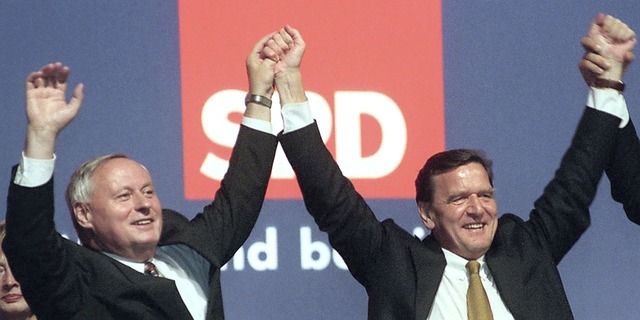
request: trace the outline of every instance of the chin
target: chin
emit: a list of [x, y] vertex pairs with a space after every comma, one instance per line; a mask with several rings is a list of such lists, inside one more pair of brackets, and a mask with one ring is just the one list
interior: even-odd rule
[[17, 316], [21, 315], [25, 317], [32, 315], [32, 314], [25, 300], [23, 298], [22, 300], [11, 304], [3, 304], [0, 308], [0, 319], [10, 319]]
[[159, 242], [160, 238], [159, 234], [154, 234], [152, 235], [148, 235], [143, 237], [139, 237], [136, 242], [137, 242], [138, 246], [147, 247], [151, 247], [155, 248]]

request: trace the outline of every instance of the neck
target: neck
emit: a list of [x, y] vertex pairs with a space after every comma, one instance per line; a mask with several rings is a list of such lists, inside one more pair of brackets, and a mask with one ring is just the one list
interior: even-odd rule
[[97, 251], [109, 253], [130, 261], [137, 262], [144, 262], [150, 259], [154, 256], [157, 247], [147, 248], [142, 248], [139, 250], [131, 249], [127, 251], [115, 252], [117, 250], [111, 250], [105, 246], [101, 246], [95, 241], [90, 241], [87, 246]]

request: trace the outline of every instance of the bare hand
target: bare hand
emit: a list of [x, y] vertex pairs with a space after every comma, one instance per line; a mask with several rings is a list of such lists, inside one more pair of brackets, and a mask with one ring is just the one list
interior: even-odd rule
[[74, 90], [74, 94], [69, 103], [66, 103], [67, 78], [69, 73], [69, 68], [59, 63], [51, 63], [32, 73], [26, 78], [26, 106], [29, 125], [35, 129], [49, 131], [57, 133], [70, 123], [77, 114], [83, 98], [83, 85], [79, 84]]
[[268, 41], [266, 46], [263, 51], [265, 55], [276, 62], [275, 69], [275, 73], [276, 77], [279, 77], [293, 69], [296, 71], [299, 69], [305, 49], [305, 43], [300, 34], [299, 31], [288, 25], [283, 28], [273, 35], [272, 39]]
[[625, 61], [625, 55], [632, 50], [636, 43], [636, 37], [634, 31], [619, 19], [609, 15], [599, 14], [594, 20], [589, 31], [588, 36], [596, 41], [597, 46], [599, 47], [597, 52], [606, 58], [621, 62]]
[[255, 94], [263, 95], [270, 98], [273, 93], [274, 69], [276, 62], [265, 55], [263, 51], [266, 46], [268, 41], [270, 41], [274, 33], [272, 33], [264, 37], [254, 45], [251, 52], [246, 59], [246, 65], [249, 82], [249, 92]]
[[66, 102], [67, 79], [70, 69], [58, 62], [45, 65], [40, 70], [30, 73], [26, 80], [26, 111], [28, 120], [27, 135], [25, 145], [25, 155], [34, 158], [51, 158], [56, 138], [59, 132], [71, 122], [77, 114], [83, 99], [83, 84], [77, 85], [69, 103]]
[[608, 15], [599, 14], [592, 22], [587, 36], [582, 39], [581, 43], [586, 52], [579, 64], [579, 68], [584, 79], [588, 84], [592, 83], [596, 78], [604, 78], [614, 80], [621, 80], [623, 74], [626, 67], [633, 61], [635, 57], [632, 51], [637, 41], [633, 30], [620, 20]]

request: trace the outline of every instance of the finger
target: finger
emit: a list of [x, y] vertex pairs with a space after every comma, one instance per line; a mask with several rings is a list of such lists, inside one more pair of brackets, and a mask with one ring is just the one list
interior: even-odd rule
[[43, 66], [40, 70], [43, 74], [45, 77], [49, 77], [57, 73], [60, 68], [62, 68], [62, 64], [60, 62], [56, 62], [54, 63], [50, 63]]
[[630, 28], [626, 25], [622, 25], [624, 26], [621, 26], [619, 32], [618, 30], [615, 36], [616, 40], [618, 40], [622, 42], [627, 41], [628, 41], [635, 38], [635, 32]]
[[610, 67], [609, 60], [606, 58], [600, 55], [595, 53], [588, 52], [583, 56], [583, 60], [588, 61], [595, 65], [604, 70], [608, 70]]
[[275, 43], [280, 47], [283, 52], [284, 52], [290, 49], [289, 45], [288, 45], [283, 36], [283, 35], [280, 33], [284, 31], [282, 29], [281, 31], [275, 34], [274, 35], [272, 38]]
[[632, 35], [633, 31], [629, 28], [627, 24], [618, 19], [611, 16], [607, 16], [609, 17], [606, 19], [602, 29], [607, 36], [614, 40], [620, 40], [624, 41], [629, 39]]
[[285, 28], [282, 28], [279, 32], [280, 35], [287, 44], [289, 48], [294, 42], [294, 41], [291, 35], [287, 32]]
[[610, 15], [605, 15], [603, 20], [602, 21], [601, 25], [604, 30], [610, 30], [611, 27], [615, 24], [619, 22], [620, 21], [616, 18]]
[[46, 86], [46, 81], [44, 77], [42, 76], [35, 78], [34, 82], [35, 88], [42, 88]]
[[69, 67], [65, 67], [67, 66], [60, 68], [56, 74], [56, 81], [61, 84], [63, 84], [67, 82], [68, 75], [70, 71]]
[[273, 50], [269, 47], [264, 47], [261, 53], [260, 57], [263, 59], [267, 59], [272, 60], [276, 62], [278, 61], [278, 54]]
[[66, 90], [68, 82], [67, 83], [68, 76], [70, 72], [70, 68], [65, 66], [63, 67], [61, 66], [56, 74], [55, 87], [64, 90]]
[[304, 45], [304, 41], [299, 31], [289, 25], [288, 25], [284, 27], [286, 28], [285, 29], [290, 36], [291, 36], [295, 43], [300, 45]]
[[265, 36], [256, 43], [252, 49], [252, 53], [260, 55], [259, 54], [261, 53], [267, 42], [272, 37], [274, 33], [271, 33]]
[[601, 26], [602, 24], [603, 26], [605, 19], [609, 16], [602, 13], [599, 13], [594, 19], [592, 22], [593, 24]]
[[37, 88], [36, 81], [38, 78], [42, 76], [41, 71], [36, 71], [29, 74], [26, 79], [26, 85], [27, 89], [30, 89]]
[[580, 71], [584, 74], [586, 74], [584, 73], [590, 74], [595, 77], [596, 76], [602, 74], [605, 70], [596, 64], [588, 60], [584, 59], [580, 61], [579, 66]]
[[616, 21], [615, 23], [611, 25], [610, 29], [608, 32], [608, 36], [614, 40], [614, 41], [623, 40], [628, 33], [629, 28], [623, 23], [620, 21]]
[[[39, 79], [36, 79], [36, 83], [37, 87], [44, 87], [48, 85], [48, 78], [50, 78], [53, 68], [53, 64], [49, 64], [45, 65], [40, 69], [41, 75]], [[42, 81], [37, 81], [40, 80]]]
[[625, 53], [623, 58], [625, 63], [628, 64], [634, 61], [635, 57], [635, 55], [630, 51], [629, 51]]
[[283, 54], [284, 54], [284, 52], [283, 50], [277, 42], [272, 37], [267, 43], [266, 47], [270, 48], [272, 50], [279, 56]]
[[595, 23], [592, 23], [589, 28], [587, 35], [590, 37], [596, 37], [596, 36], [600, 35], [601, 27], [601, 26]]
[[592, 38], [587, 36], [588, 37], [583, 37], [581, 40], [581, 44], [585, 51], [591, 52], [600, 53], [602, 49], [602, 47], [599, 43], [599, 42]]
[[59, 71], [62, 67], [62, 64], [58, 62], [54, 63], [51, 63], [46, 65], [41, 69], [43, 76], [43, 81], [44, 79], [43, 85], [46, 87], [57, 87], [57, 75]]

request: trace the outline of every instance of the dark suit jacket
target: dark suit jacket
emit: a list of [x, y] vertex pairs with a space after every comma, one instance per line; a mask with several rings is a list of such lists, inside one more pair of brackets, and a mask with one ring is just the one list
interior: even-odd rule
[[[7, 233], [3, 246], [15, 276], [21, 285], [23, 293], [32, 309], [40, 319], [192, 319], [172, 280], [146, 276], [100, 253], [78, 245], [62, 237], [54, 229], [53, 181], [36, 188], [21, 187], [14, 184], [12, 179], [8, 195]], [[230, 165], [213, 202], [191, 221], [174, 211], [163, 210], [164, 225], [159, 246], [174, 244], [184, 244], [196, 251], [210, 262], [207, 319], [224, 319], [220, 282], [220, 268], [229, 260], [250, 234], [261, 209], [271, 170], [277, 142], [276, 137], [242, 126], [230, 160]]]
[[[328, 233], [331, 245], [341, 254], [353, 275], [365, 288], [369, 296], [368, 313], [370, 319], [426, 319], [434, 301], [446, 263], [441, 247], [431, 235], [422, 241], [414, 237], [390, 220], [378, 221], [364, 200], [344, 176], [323, 144], [316, 126], [312, 126], [279, 136], [282, 146], [297, 175], [306, 206], [321, 230]], [[527, 222], [513, 214], [505, 214], [499, 220], [497, 233], [485, 257], [503, 301], [516, 319], [573, 319], [572, 313], [556, 266], [590, 224], [588, 208], [594, 197], [600, 178], [612, 152], [613, 142], [620, 133], [616, 126], [620, 120], [606, 113], [586, 108], [572, 143], [554, 177], [535, 204]]]
[[622, 130], [626, 133], [619, 136], [616, 140], [616, 146], [611, 164], [607, 167], [605, 171], [611, 183], [611, 192], [613, 199], [621, 203], [629, 219], [640, 226], [640, 143], [634, 126], [631, 120]]

